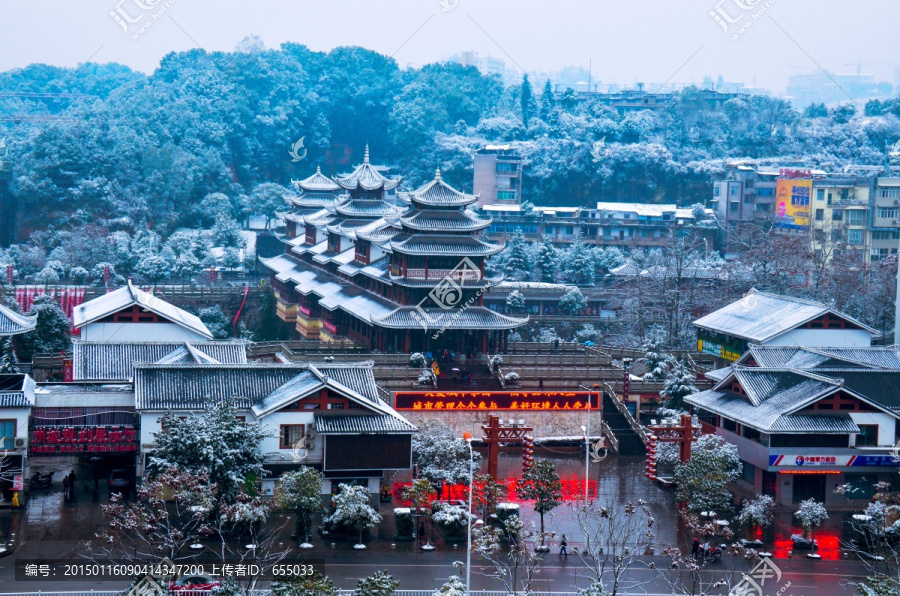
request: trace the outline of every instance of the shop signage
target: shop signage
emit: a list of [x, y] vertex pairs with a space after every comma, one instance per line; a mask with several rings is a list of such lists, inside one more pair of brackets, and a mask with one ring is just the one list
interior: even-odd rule
[[794, 467], [807, 468], [830, 467], [871, 467], [896, 466], [897, 462], [889, 455], [837, 455], [786, 454], [782, 455], [769, 455], [769, 463], [770, 467]]
[[29, 452], [33, 454], [82, 453], [121, 453], [138, 452], [139, 440], [136, 428], [128, 426], [50, 426], [34, 428], [31, 432], [31, 440], [29, 444]]
[[479, 410], [488, 411], [499, 410], [522, 411], [583, 411], [589, 408], [597, 409], [599, 405], [599, 394], [595, 392], [435, 392], [395, 392], [395, 410], [436, 410], [440, 411]]

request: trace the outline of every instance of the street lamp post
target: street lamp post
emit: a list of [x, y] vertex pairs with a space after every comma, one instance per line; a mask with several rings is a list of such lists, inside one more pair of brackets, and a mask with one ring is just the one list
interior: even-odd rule
[[470, 454], [469, 494], [468, 495], [468, 513], [470, 517], [467, 520], [467, 545], [466, 568], [466, 595], [470, 595], [471, 556], [472, 544], [472, 521], [471, 519], [473, 500], [474, 466], [474, 456], [472, 446], [472, 435], [465, 431], [464, 438], [469, 448]]

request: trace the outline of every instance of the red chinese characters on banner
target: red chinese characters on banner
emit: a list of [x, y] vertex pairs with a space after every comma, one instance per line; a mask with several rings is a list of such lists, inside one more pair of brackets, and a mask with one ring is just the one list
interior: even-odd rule
[[29, 452], [33, 454], [76, 453], [133, 453], [138, 451], [138, 438], [136, 429], [129, 426], [102, 427], [98, 426], [70, 426], [66, 427], [38, 427], [33, 430], [29, 447]]
[[447, 392], [434, 391], [432, 392], [395, 392], [395, 410], [428, 410], [447, 411], [470, 410], [493, 411], [499, 410], [520, 411], [583, 411], [587, 409], [596, 409], [599, 404], [599, 394], [595, 392]]
[[[575, 501], [584, 498], [584, 479], [561, 479], [561, 492], [563, 501]], [[441, 493], [436, 496], [437, 501], [465, 501], [468, 497], [468, 484], [457, 484], [453, 485], [445, 484], [441, 488]], [[507, 499], [512, 502], [526, 502], [516, 492], [517, 478], [502, 478], [497, 481], [505, 486]], [[411, 486], [411, 482], [394, 482], [391, 486], [392, 497], [402, 506], [410, 506], [412, 501], [405, 501], [402, 496], [406, 489]], [[588, 480], [588, 493], [589, 499], [595, 499], [597, 495], [597, 480]]]

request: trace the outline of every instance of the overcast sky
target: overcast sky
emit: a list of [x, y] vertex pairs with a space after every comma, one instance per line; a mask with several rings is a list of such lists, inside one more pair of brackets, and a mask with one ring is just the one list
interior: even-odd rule
[[[207, 50], [229, 51], [245, 36], [258, 35], [270, 49], [290, 40], [323, 51], [342, 45], [359, 45], [395, 57], [401, 66], [439, 61], [466, 49], [504, 59], [510, 67], [544, 72], [593, 63], [594, 80], [630, 85], [640, 82], [700, 83], [706, 74], [782, 92], [790, 74], [816, 71], [820, 67], [839, 73], [855, 72], [860, 61], [864, 71], [896, 85], [895, 64], [900, 65], [900, 0], [599, 0], [442, 0], [419, 0], [0, 0], [0, 71], [38, 63], [72, 66], [85, 61], [121, 63], [151, 73], [166, 53], [199, 46]], [[115, 11], [133, 18], [160, 10], [168, 2], [169, 6], [155, 23], [135, 40], [139, 24], [130, 25], [127, 34], [110, 14]], [[746, 21], [768, 4], [763, 14], [736, 39], [738, 23], [725, 31], [710, 13]]]

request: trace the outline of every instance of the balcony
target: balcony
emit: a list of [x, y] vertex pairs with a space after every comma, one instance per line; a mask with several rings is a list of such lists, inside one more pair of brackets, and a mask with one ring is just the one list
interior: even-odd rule
[[[429, 281], [433, 280], [438, 281], [445, 279], [464, 280], [479, 280], [482, 276], [480, 271], [469, 269], [454, 269], [450, 270], [442, 269], [407, 269], [404, 277], [408, 279], [426, 280]], [[403, 276], [402, 271], [395, 274], [392, 267], [392, 275]]]

